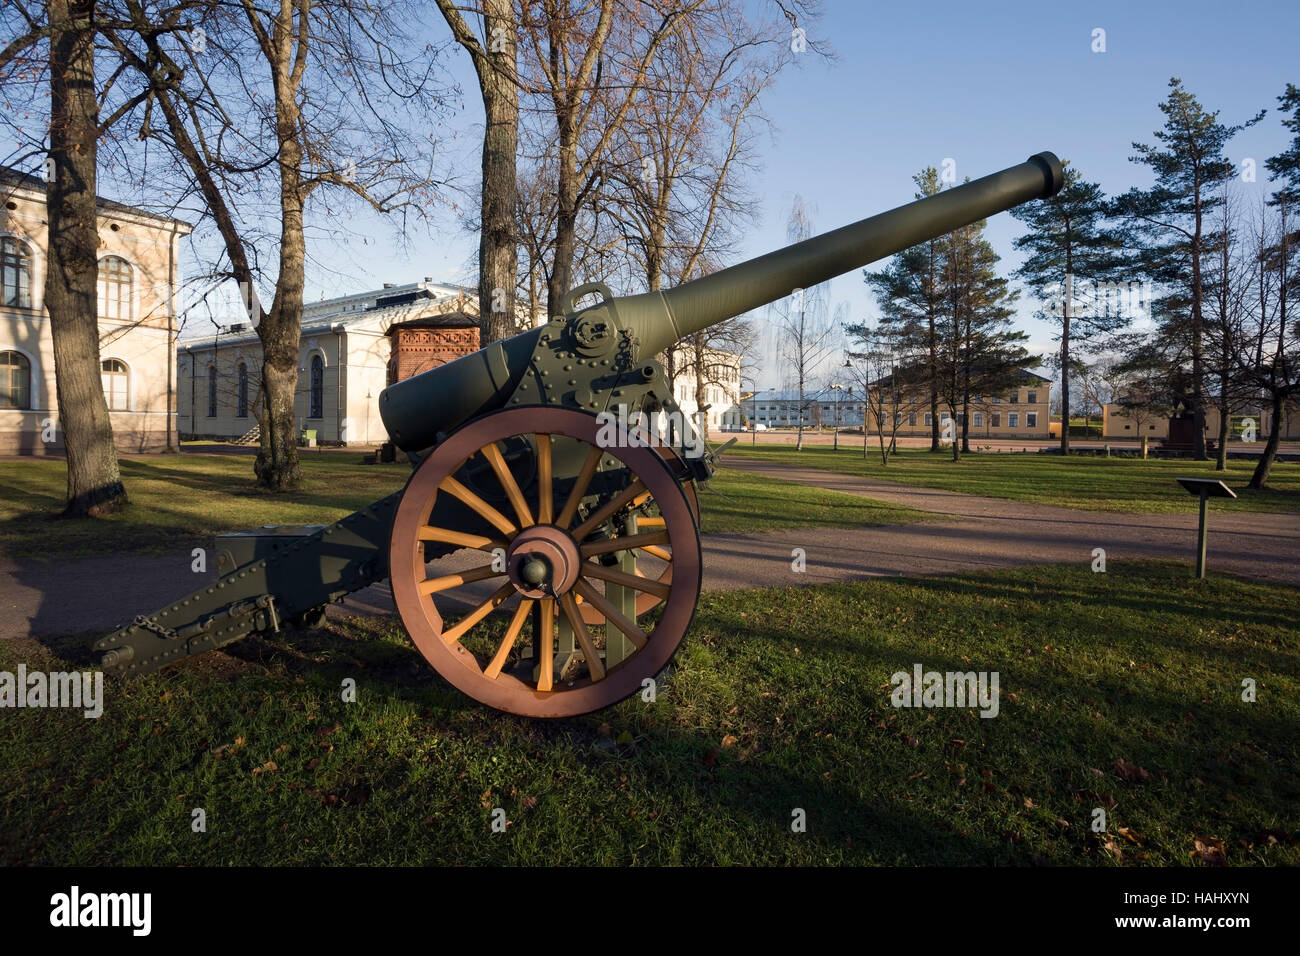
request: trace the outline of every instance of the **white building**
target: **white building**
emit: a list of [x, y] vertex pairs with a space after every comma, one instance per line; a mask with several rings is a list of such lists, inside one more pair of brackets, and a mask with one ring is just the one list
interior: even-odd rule
[[[122, 452], [158, 451], [175, 442], [170, 426], [175, 405], [174, 328], [174, 289], [179, 287], [179, 242], [193, 228], [186, 223], [99, 198], [99, 279], [97, 316], [102, 377], [117, 449]], [[51, 331], [43, 301], [48, 241], [45, 183], [10, 167], [0, 167], [0, 453], [40, 454], [65, 450], [59, 418]]]
[[[738, 429], [743, 423], [741, 404], [741, 356], [734, 353], [709, 349], [705, 360], [707, 381], [704, 388], [704, 404], [707, 408], [706, 417], [709, 432]], [[678, 369], [673, 379], [674, 397], [683, 414], [698, 422], [700, 404], [697, 400], [697, 377], [688, 366], [688, 357], [685, 350], [681, 348], [674, 357], [673, 366]]]
[[[398, 374], [391, 366], [391, 328], [409, 323], [420, 326], [420, 333], [438, 340], [431, 364], [438, 364], [478, 349], [477, 291], [471, 288], [434, 282], [428, 278], [421, 282], [394, 285], [310, 304], [304, 308], [295, 409], [300, 432], [314, 431], [320, 443], [379, 444], [388, 439], [378, 413], [378, 395]], [[186, 438], [234, 439], [256, 433], [262, 344], [248, 323], [236, 323], [215, 334], [182, 340], [178, 348], [179, 431]]]

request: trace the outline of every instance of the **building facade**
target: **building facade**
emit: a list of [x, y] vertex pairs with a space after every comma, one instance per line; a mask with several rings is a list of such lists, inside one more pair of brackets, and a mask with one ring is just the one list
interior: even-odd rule
[[678, 370], [673, 377], [674, 398], [683, 414], [695, 422], [707, 425], [708, 432], [739, 429], [744, 420], [741, 404], [741, 358], [739, 354], [713, 349], [706, 350], [704, 361], [706, 383], [703, 392], [703, 404], [707, 409], [701, 419], [697, 387], [697, 375], [690, 365], [686, 350], [681, 349], [664, 363]]
[[[1147, 413], [1139, 414], [1119, 404], [1108, 404], [1103, 407], [1102, 433], [1104, 439], [1121, 440], [1139, 440], [1142, 436], [1155, 441], [1169, 438], [1170, 417], [1167, 412], [1159, 414]], [[1230, 425], [1234, 440], [1240, 440], [1247, 421], [1253, 424], [1255, 441], [1265, 441], [1273, 430], [1272, 411], [1267, 403], [1260, 404], [1242, 403], [1232, 411]], [[1300, 404], [1288, 403], [1283, 406], [1280, 439], [1284, 441], [1300, 441]], [[1218, 440], [1220, 423], [1220, 409], [1215, 405], [1207, 404], [1205, 411], [1205, 434], [1208, 439]]]
[[[433, 282], [427, 278], [421, 282], [397, 285], [313, 303], [304, 309], [295, 410], [300, 432], [313, 431], [318, 442], [336, 444], [380, 444], [388, 439], [378, 412], [378, 395], [387, 385], [478, 349], [477, 292], [470, 288]], [[181, 341], [178, 347], [179, 429], [183, 437], [229, 440], [256, 434], [262, 347], [255, 331], [247, 323], [235, 323], [211, 335]]]
[[[1026, 370], [1017, 375], [1014, 386], [999, 392], [972, 396], [969, 406], [970, 423], [966, 433], [972, 441], [982, 438], [1045, 440], [1050, 438], [1051, 379]], [[932, 434], [932, 417], [928, 396], [909, 390], [901, 393], [897, 408], [887, 397], [882, 416], [888, 433], [891, 413], [897, 422], [897, 436], [928, 436]], [[938, 408], [940, 433], [951, 424], [956, 434], [962, 435], [962, 412], [952, 410], [941, 400]], [[867, 409], [867, 426], [872, 433], [879, 432], [875, 410]], [[883, 388], [889, 393], [888, 380], [871, 384], [872, 389]]]
[[[97, 317], [102, 382], [118, 451], [151, 453], [175, 444], [176, 371], [174, 361], [175, 296], [180, 281], [179, 243], [193, 229], [189, 224], [100, 198], [98, 202], [99, 262]], [[52, 337], [43, 301], [48, 245], [45, 184], [39, 178], [0, 166], [0, 453], [42, 454], [64, 452], [58, 408]]]

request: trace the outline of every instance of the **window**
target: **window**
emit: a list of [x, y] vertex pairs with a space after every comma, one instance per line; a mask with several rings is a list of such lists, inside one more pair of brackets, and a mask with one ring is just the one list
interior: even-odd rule
[[973, 425], [978, 428], [983, 426], [983, 414], [977, 411], [973, 413]]
[[30, 246], [20, 240], [10, 237], [2, 237], [0, 241], [0, 306], [16, 308], [31, 308], [31, 288], [32, 252]]
[[110, 256], [99, 260], [99, 270], [97, 287], [98, 299], [98, 314], [102, 318], [129, 320], [131, 316], [133, 281], [133, 272], [131, 267], [122, 257]]
[[207, 370], [207, 376], [208, 382], [207, 387], [208, 391], [207, 402], [207, 417], [211, 418], [215, 418], [217, 413], [217, 372], [215, 366], [209, 366]]
[[128, 406], [128, 369], [123, 361], [115, 359], [106, 359], [101, 362], [101, 379], [107, 407], [111, 410], [126, 410]]
[[316, 419], [323, 418], [323, 395], [324, 391], [323, 380], [323, 359], [318, 353], [312, 356], [310, 367], [310, 397], [309, 418]]
[[1008, 415], [1008, 427], [1015, 428], [1019, 427], [1019, 412], [1010, 412]]
[[1125, 430], [1130, 430], [1132, 426], [1129, 424], [1127, 424], [1123, 426]]
[[901, 412], [896, 412], [894, 418], [894, 428], [901, 426], [903, 417]]
[[1037, 412], [1026, 412], [1026, 427], [1031, 428], [1037, 428]]
[[924, 413], [924, 426], [932, 426], [933, 422], [931, 413]]
[[993, 396], [990, 401], [994, 404], [1001, 404], [1001, 396]]
[[945, 425], [949, 423], [951, 417], [949, 412], [940, 412], [940, 424]]
[[990, 427], [995, 428], [1001, 428], [1001, 412], [992, 412], [990, 417], [991, 417]]
[[248, 418], [248, 371], [246, 363], [241, 362], [238, 366], [237, 373], [237, 404], [236, 415], [240, 418]]
[[912, 427], [916, 427], [918, 418], [917, 413], [913, 412], [908, 415], [908, 425]]
[[1034, 390], [1029, 390], [1027, 393], [1027, 404], [1037, 404], [1037, 392]]
[[0, 355], [0, 408], [23, 409], [30, 408], [30, 364], [28, 359], [17, 351], [2, 351]]

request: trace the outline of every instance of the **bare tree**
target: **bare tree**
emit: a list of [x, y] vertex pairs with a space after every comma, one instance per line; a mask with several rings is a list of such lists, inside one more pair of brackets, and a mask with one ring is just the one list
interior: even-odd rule
[[[350, 196], [383, 213], [421, 214], [434, 200], [430, 152], [400, 119], [427, 114], [441, 92], [433, 88], [433, 48], [410, 41], [404, 25], [413, 21], [403, 0], [278, 0], [268, 11], [251, 0], [205, 2], [195, 29], [200, 40], [178, 50], [163, 41], [141, 0], [122, 0], [132, 28], [108, 31], [113, 50], [150, 85], [140, 121], [140, 137], [165, 145], [165, 163], [140, 163], [141, 179], [169, 181], [181, 192], [198, 196], [218, 235], [229, 278], [237, 282], [262, 346], [261, 446], [254, 467], [261, 484], [280, 491], [300, 484], [294, 412], [307, 255], [306, 236], [309, 203], [321, 203], [329, 213], [330, 192]], [[280, 228], [262, 233], [256, 225], [263, 210], [273, 210]], [[259, 281], [274, 277], [269, 310], [263, 310], [258, 292]]]
[[[838, 344], [837, 331], [828, 314], [826, 296], [827, 285], [823, 283], [810, 289], [794, 289], [787, 297], [772, 304], [770, 308], [779, 339], [781, 357], [797, 391], [797, 431], [796, 450], [802, 450], [805, 419], [809, 409], [808, 390], [819, 370]], [[801, 196], [795, 194], [787, 221], [787, 242], [792, 244], [806, 240], [815, 234], [810, 213]], [[819, 415], [821, 406], [815, 406]]]
[[[518, 258], [515, 233], [519, 107], [517, 52], [518, 29], [514, 0], [479, 0], [471, 7], [458, 6], [451, 0], [437, 0], [437, 5], [458, 43], [470, 54], [476, 73], [485, 114], [479, 224], [479, 301], [480, 341], [483, 346], [516, 333], [515, 295]], [[464, 14], [468, 13], [478, 32], [471, 27]]]

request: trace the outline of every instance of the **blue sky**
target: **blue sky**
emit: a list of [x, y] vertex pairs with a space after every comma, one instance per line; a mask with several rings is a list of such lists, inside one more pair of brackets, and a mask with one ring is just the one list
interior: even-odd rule
[[[761, 170], [751, 181], [763, 215], [742, 246], [744, 258], [784, 245], [784, 219], [796, 192], [813, 208], [816, 229], [821, 232], [912, 200], [912, 173], [951, 156], [959, 178], [985, 175], [1049, 148], [1111, 193], [1151, 184], [1148, 170], [1128, 161], [1133, 140], [1149, 142], [1164, 118], [1157, 108], [1175, 74], [1224, 122], [1238, 124], [1265, 107], [1270, 115], [1231, 143], [1232, 158], [1255, 157], [1260, 167], [1259, 183], [1242, 189], [1268, 189], [1262, 160], [1283, 150], [1289, 140], [1275, 107], [1287, 81], [1300, 84], [1300, 3], [1272, 3], [1138, 2], [1081, 4], [932, 2], [909, 4], [826, 0], [826, 16], [814, 32], [828, 40], [838, 59], [828, 64], [807, 53], [770, 91], [764, 104], [774, 132], [761, 140]], [[308, 300], [423, 277], [472, 283], [476, 242], [445, 214], [433, 237], [418, 236], [407, 251], [395, 251], [390, 230], [380, 224], [360, 227], [370, 235], [334, 249], [312, 249], [335, 273], [316, 270], [309, 279]], [[467, 58], [454, 49], [449, 64], [465, 91], [462, 111], [451, 121], [447, 152], [464, 178], [477, 175], [481, 112]], [[877, 314], [858, 272], [831, 282], [829, 302], [847, 301], [854, 321]], [[990, 220], [988, 234], [1008, 271], [1020, 262], [1011, 240], [1024, 230], [1005, 212]], [[1020, 320], [1037, 352], [1051, 347], [1051, 328], [1032, 319], [1032, 303], [1024, 296]], [[1106, 30], [1106, 53], [1091, 52], [1095, 28]], [[759, 386], [780, 385], [771, 360]]]

